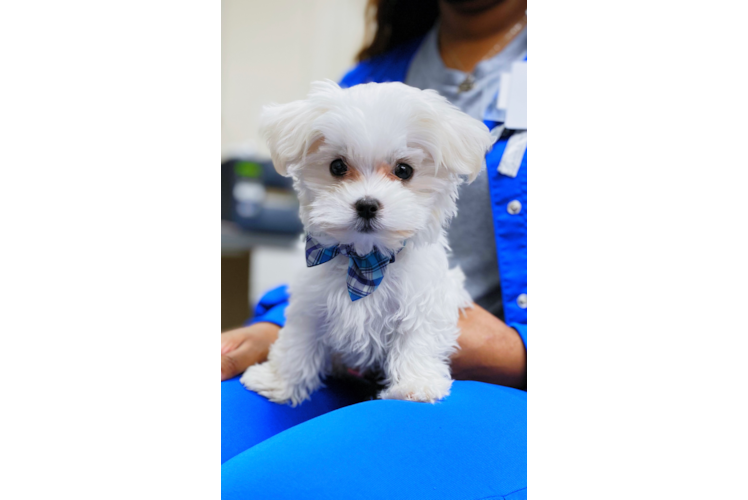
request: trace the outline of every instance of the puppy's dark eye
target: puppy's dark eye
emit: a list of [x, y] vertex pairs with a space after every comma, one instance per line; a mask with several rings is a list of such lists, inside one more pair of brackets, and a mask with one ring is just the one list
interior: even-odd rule
[[406, 180], [412, 177], [413, 173], [413, 169], [410, 165], [403, 163], [398, 163], [393, 171], [394, 175], [403, 180]]
[[330, 165], [330, 172], [333, 176], [340, 177], [346, 174], [348, 168], [346, 164], [340, 159], [335, 159]]

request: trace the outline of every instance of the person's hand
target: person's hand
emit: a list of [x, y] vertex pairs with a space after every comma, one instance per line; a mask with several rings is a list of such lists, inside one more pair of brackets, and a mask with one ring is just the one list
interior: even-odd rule
[[461, 314], [458, 322], [461, 332], [458, 341], [460, 348], [451, 358], [452, 377], [457, 380], [474, 380], [518, 388], [526, 388], [526, 353], [523, 341], [517, 331], [507, 325], [477, 304], [473, 304], [472, 309], [467, 309], [465, 314]]
[[250, 326], [226, 332], [221, 335], [221, 381], [226, 380], [244, 372], [249, 366], [266, 360], [271, 344], [277, 340], [280, 327], [271, 323], [261, 322]]

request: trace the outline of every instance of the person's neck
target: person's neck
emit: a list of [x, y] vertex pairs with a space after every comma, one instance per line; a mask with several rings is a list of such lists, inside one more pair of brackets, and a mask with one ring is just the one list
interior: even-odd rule
[[438, 37], [440, 54], [447, 67], [471, 73], [476, 65], [489, 54], [494, 47], [503, 40], [517, 23], [523, 20], [527, 7], [527, 0], [477, 0], [453, 5], [443, 0], [439, 0], [440, 12], [440, 20]]

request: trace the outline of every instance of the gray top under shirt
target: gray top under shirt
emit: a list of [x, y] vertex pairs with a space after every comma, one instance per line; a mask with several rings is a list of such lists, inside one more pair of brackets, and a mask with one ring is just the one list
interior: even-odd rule
[[[448, 230], [448, 237], [452, 252], [450, 259], [450, 266], [460, 265], [466, 276], [466, 289], [476, 303], [503, 320], [503, 311], [492, 215], [487, 174], [484, 170], [471, 185], [464, 184], [459, 188], [458, 211]], [[492, 58], [479, 62], [474, 71], [475, 83], [472, 90], [459, 93], [458, 86], [466, 78], [466, 73], [445, 67], [439, 53], [437, 37], [438, 22], [425, 37], [410, 66], [405, 80], [406, 84], [421, 89], [434, 89], [467, 114], [482, 121], [487, 108], [495, 105], [495, 98], [499, 88], [500, 73], [510, 72], [511, 64], [524, 58], [527, 50], [527, 30], [523, 30], [503, 51]]]

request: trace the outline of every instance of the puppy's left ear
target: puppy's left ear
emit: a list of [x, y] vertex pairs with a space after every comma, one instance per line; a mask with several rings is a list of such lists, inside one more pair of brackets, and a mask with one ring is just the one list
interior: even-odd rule
[[495, 142], [485, 124], [471, 117], [452, 104], [445, 98], [432, 90], [426, 90], [427, 97], [438, 113], [440, 123], [442, 127], [441, 154], [441, 164], [455, 174], [467, 176], [468, 182], [472, 182], [485, 166], [485, 156]]

